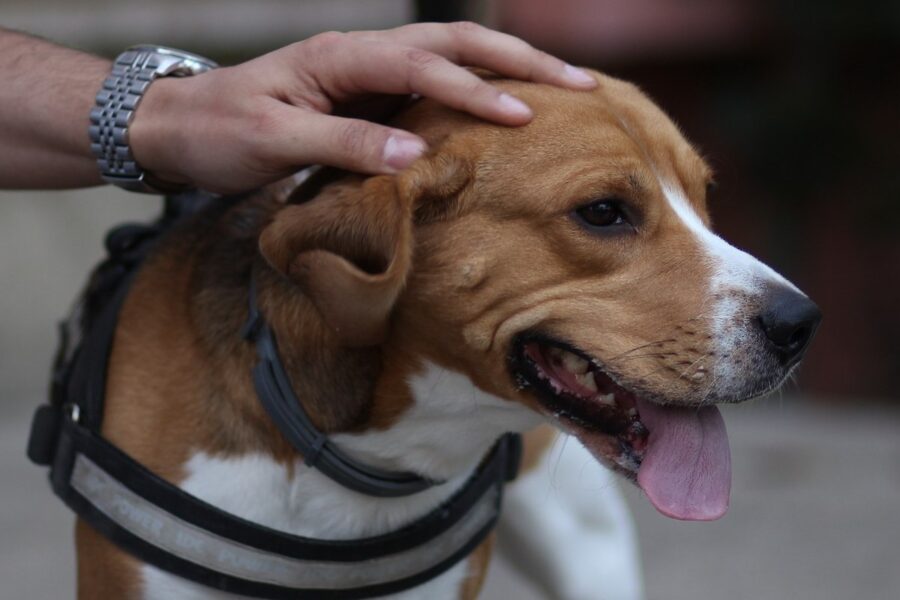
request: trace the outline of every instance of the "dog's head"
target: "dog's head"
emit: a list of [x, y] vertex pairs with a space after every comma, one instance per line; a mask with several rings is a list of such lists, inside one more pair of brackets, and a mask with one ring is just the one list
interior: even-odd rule
[[480, 389], [537, 410], [580, 438], [596, 457], [639, 483], [660, 511], [679, 518], [706, 519], [719, 517], [727, 507], [730, 470], [727, 440], [715, 403], [742, 401], [774, 390], [798, 363], [819, 322], [819, 311], [809, 299], [771, 269], [711, 233], [705, 195], [713, 177], [707, 165], [666, 116], [633, 85], [598, 75], [601, 86], [589, 94], [515, 82], [498, 83], [533, 106], [537, 118], [525, 128], [499, 128], [422, 101], [406, 112], [397, 123], [426, 137], [434, 151], [397, 177], [350, 178], [328, 185], [313, 200], [283, 209], [260, 239], [263, 253], [274, 266], [298, 282], [345, 345], [373, 345], [387, 339], [427, 359], [467, 375]]

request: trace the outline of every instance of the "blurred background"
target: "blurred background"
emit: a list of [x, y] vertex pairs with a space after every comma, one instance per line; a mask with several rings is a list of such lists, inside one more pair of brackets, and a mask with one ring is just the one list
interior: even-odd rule
[[[565, 59], [635, 81], [665, 108], [716, 169], [719, 186], [711, 201], [715, 226], [725, 238], [774, 266], [818, 302], [826, 317], [796, 381], [777, 396], [724, 411], [732, 436], [735, 480], [731, 513], [713, 524], [680, 524], [657, 515], [635, 490], [626, 490], [640, 534], [647, 599], [900, 599], [900, 516], [900, 267], [900, 2], [701, 0], [497, 0], [473, 2], [382, 0], [157, 1], [121, 0], [0, 0], [0, 24], [111, 57], [129, 44], [151, 42], [189, 49], [225, 63], [236, 62], [325, 30], [386, 28], [417, 20], [473, 19], [519, 36]], [[0, 599], [72, 597], [73, 565], [69, 515], [49, 492], [42, 471], [27, 464], [24, 450], [30, 413], [44, 397], [57, 320], [63, 316], [89, 269], [100, 257], [103, 232], [121, 220], [150, 218], [158, 209], [158, 200], [107, 188], [72, 192], [0, 192], [0, 550]], [[500, 562], [491, 575], [486, 598], [539, 598]]]

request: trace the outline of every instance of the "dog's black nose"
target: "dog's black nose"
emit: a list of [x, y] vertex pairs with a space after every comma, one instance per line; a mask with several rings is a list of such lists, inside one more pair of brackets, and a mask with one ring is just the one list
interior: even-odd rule
[[786, 367], [794, 366], [802, 358], [821, 320], [821, 313], [816, 304], [803, 294], [787, 288], [780, 287], [770, 293], [759, 319], [763, 331], [782, 364]]

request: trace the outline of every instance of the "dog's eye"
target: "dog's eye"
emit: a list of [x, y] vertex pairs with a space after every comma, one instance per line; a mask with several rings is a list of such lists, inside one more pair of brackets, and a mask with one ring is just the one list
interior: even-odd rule
[[614, 200], [600, 200], [577, 209], [576, 214], [587, 224], [593, 227], [609, 227], [629, 224], [619, 202]]

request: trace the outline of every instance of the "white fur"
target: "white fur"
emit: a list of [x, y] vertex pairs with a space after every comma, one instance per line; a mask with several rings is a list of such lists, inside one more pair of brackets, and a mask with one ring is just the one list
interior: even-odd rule
[[504, 400], [481, 391], [466, 376], [428, 363], [423, 373], [413, 377], [409, 382], [415, 401], [414, 406], [396, 423], [387, 430], [353, 435], [335, 435], [335, 442], [350, 453], [373, 464], [406, 470], [411, 469], [443, 479], [473, 468], [502, 433], [529, 430], [543, 421], [540, 416], [516, 402]]
[[[493, 443], [503, 432], [526, 430], [541, 421], [537, 415], [516, 403], [505, 401], [477, 390], [467, 377], [428, 364], [424, 372], [409, 381], [416, 402], [389, 430], [333, 436], [336, 443], [344, 450], [371, 463], [398, 470], [412, 470], [447, 482], [414, 496], [401, 499], [376, 498], [349, 491], [298, 461], [293, 474], [267, 456], [255, 453], [235, 458], [221, 458], [202, 453], [195, 454], [186, 465], [188, 475], [180, 485], [184, 490], [220, 508], [244, 518], [285, 532], [324, 539], [350, 539], [386, 533], [428, 513], [458, 489]], [[207, 600], [236, 598], [186, 581], [149, 566], [143, 566], [144, 598], [148, 600], [179, 599]], [[456, 599], [468, 565], [464, 561], [434, 580], [392, 598]]]
[[696, 237], [705, 250], [714, 267], [711, 285], [713, 291], [725, 290], [744, 291], [751, 293], [758, 293], [765, 282], [777, 283], [798, 291], [794, 285], [770, 267], [747, 253], [736, 248], [708, 229], [686, 198], [684, 193], [679, 187], [666, 182], [661, 182], [662, 189], [669, 204], [681, 220]]
[[552, 450], [545, 453], [536, 467], [523, 475], [508, 487], [499, 530], [499, 547], [521, 574], [534, 583], [550, 597], [562, 600], [639, 600], [643, 597], [637, 541], [630, 514], [616, 482], [615, 475], [604, 467], [573, 437], [561, 436]]
[[[659, 181], [669, 205], [684, 224], [694, 235], [706, 255], [711, 272], [709, 286], [709, 300], [704, 304], [702, 316], [710, 322], [720, 355], [733, 354], [739, 349], [747, 346], [749, 332], [747, 322], [741, 316], [748, 306], [759, 301], [770, 285], [783, 286], [802, 294], [794, 285], [767, 265], [747, 253], [736, 248], [709, 230], [694, 210], [680, 187], [664, 180]], [[723, 390], [738, 385], [743, 376], [732, 361], [716, 360], [712, 368], [715, 384]]]

